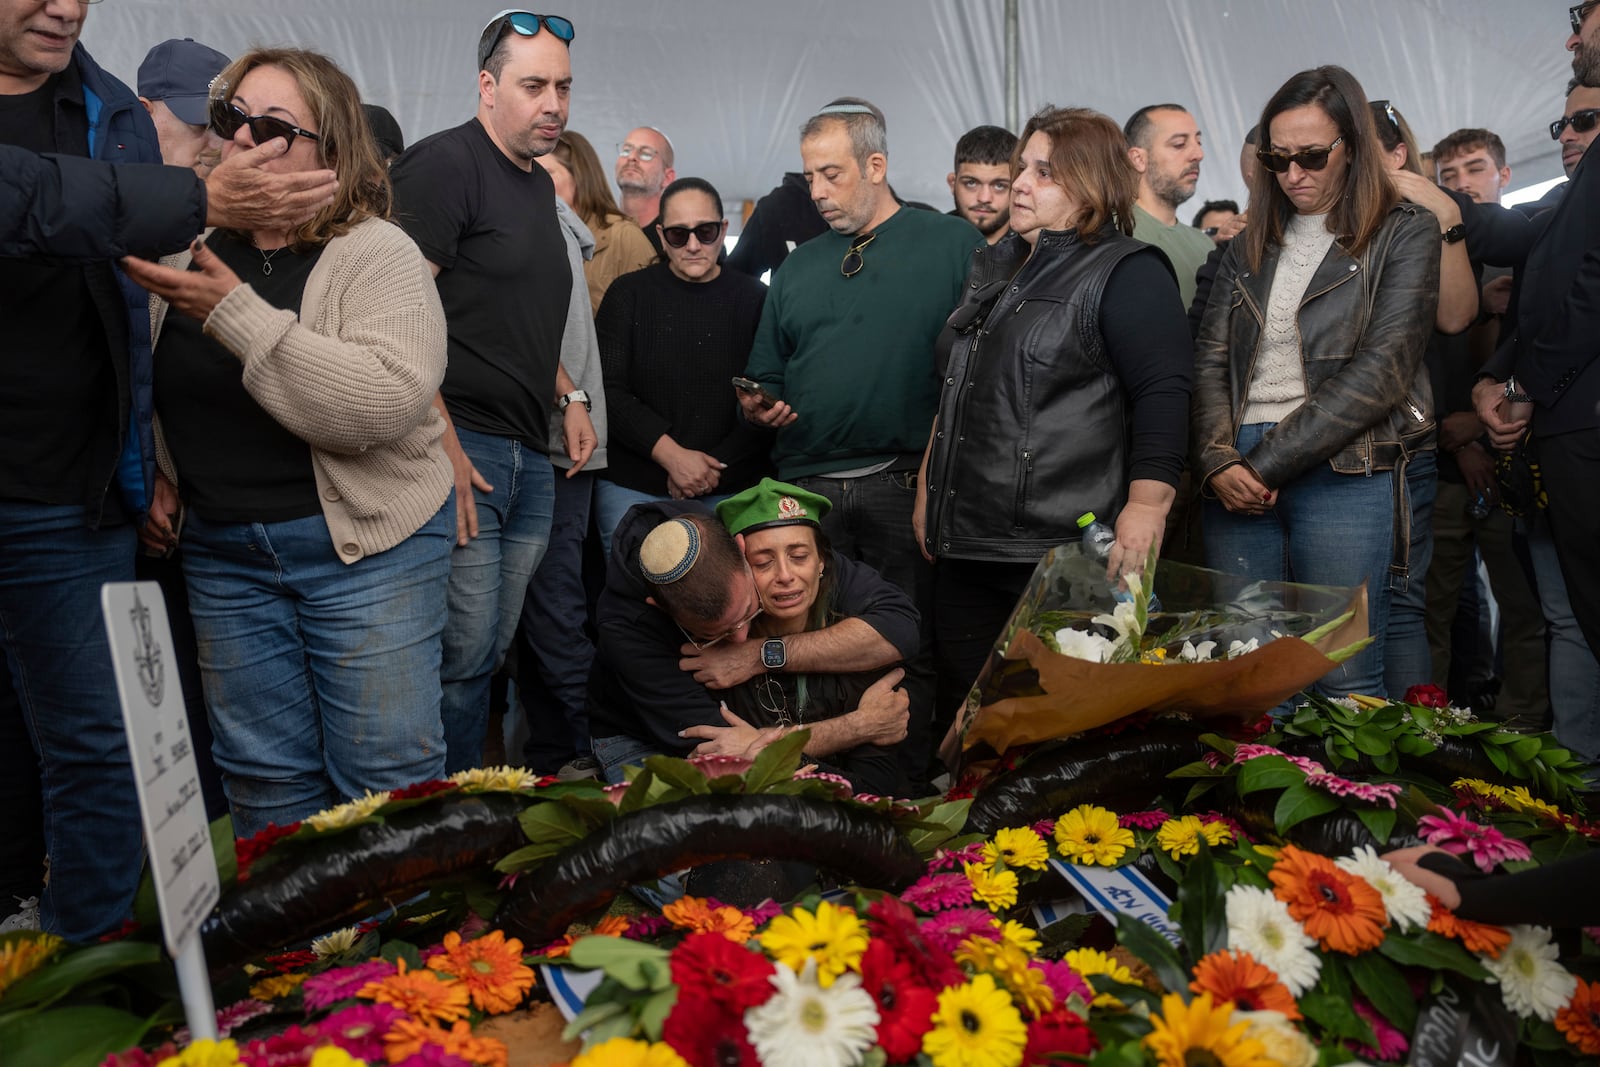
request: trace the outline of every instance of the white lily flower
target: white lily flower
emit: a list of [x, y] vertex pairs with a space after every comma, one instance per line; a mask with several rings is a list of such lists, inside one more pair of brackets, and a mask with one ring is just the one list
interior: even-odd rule
[[1055, 633], [1056, 643], [1062, 654], [1092, 662], [1103, 663], [1108, 661], [1113, 649], [1113, 642], [1098, 634], [1067, 628], [1063, 628]]

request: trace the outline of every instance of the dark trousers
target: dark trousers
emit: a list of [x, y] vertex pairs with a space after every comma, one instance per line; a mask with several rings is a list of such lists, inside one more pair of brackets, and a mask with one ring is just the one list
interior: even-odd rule
[[917, 658], [905, 664], [906, 675], [903, 686], [911, 702], [907, 737], [900, 747], [902, 767], [917, 793], [925, 785], [937, 738], [933, 736], [934, 688], [932, 625], [932, 569], [917, 549], [911, 523], [916, 487], [916, 472], [880, 472], [859, 478], [841, 479], [816, 476], [796, 479], [794, 484], [827, 498], [833, 506], [821, 524], [836, 554], [868, 564], [910, 596], [919, 613], [921, 624], [921, 644]]
[[1600, 475], [1600, 428], [1538, 438], [1538, 456], [1548, 500], [1547, 515], [1573, 612], [1591, 650], [1600, 659], [1600, 550], [1600, 495], [1594, 490]]
[[947, 730], [955, 711], [976, 680], [1036, 568], [1036, 564], [941, 558], [935, 566], [934, 616], [940, 691], [957, 695], [950, 708], [940, 707], [941, 725]]

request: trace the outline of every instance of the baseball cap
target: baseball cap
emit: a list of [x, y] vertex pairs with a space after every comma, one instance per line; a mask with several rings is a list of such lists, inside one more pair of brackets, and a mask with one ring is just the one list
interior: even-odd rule
[[205, 125], [208, 120], [208, 100], [211, 83], [231, 61], [227, 56], [190, 38], [166, 40], [150, 50], [137, 71], [137, 94], [152, 101], [163, 101], [180, 120], [191, 125]]

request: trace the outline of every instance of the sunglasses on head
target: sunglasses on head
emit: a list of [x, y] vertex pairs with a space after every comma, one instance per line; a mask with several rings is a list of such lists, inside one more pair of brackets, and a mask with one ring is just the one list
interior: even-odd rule
[[701, 245], [711, 245], [717, 240], [723, 225], [723, 220], [701, 223], [694, 226], [670, 226], [662, 227], [662, 237], [666, 244], [674, 248], [686, 247], [691, 233]]
[[210, 101], [209, 122], [210, 128], [223, 140], [232, 140], [241, 126], [248, 126], [256, 144], [261, 145], [273, 139], [284, 139], [287, 147], [292, 147], [296, 137], [303, 137], [315, 142], [321, 141], [318, 134], [293, 125], [282, 119], [271, 116], [250, 116], [237, 106], [217, 96]]
[[1389, 100], [1371, 101], [1371, 107], [1377, 112], [1381, 112], [1397, 134], [1403, 137], [1403, 132], [1397, 112]]
[[876, 237], [876, 233], [865, 233], [857, 236], [851, 243], [841, 262], [841, 272], [844, 277], [849, 278], [859, 273], [864, 267], [863, 251]]
[[1581, 34], [1582, 25], [1590, 12], [1600, 5], [1600, 0], [1588, 0], [1569, 9], [1569, 17], [1573, 34]]
[[494, 16], [486, 26], [480, 41], [478, 62], [481, 70], [508, 29], [523, 37], [532, 37], [540, 33], [541, 27], [569, 46], [575, 36], [575, 28], [572, 22], [564, 17], [553, 15], [544, 15], [508, 8]]
[[1293, 154], [1267, 150], [1259, 150], [1255, 153], [1258, 160], [1269, 172], [1277, 174], [1286, 173], [1292, 164], [1300, 166], [1305, 171], [1320, 171], [1325, 168], [1332, 152], [1345, 140], [1341, 135], [1325, 148], [1307, 149]]
[[1580, 110], [1571, 115], [1552, 122], [1549, 128], [1552, 140], [1559, 140], [1562, 132], [1565, 127], [1570, 125], [1574, 132], [1581, 134], [1593, 131], [1600, 122], [1600, 109], [1589, 108]]

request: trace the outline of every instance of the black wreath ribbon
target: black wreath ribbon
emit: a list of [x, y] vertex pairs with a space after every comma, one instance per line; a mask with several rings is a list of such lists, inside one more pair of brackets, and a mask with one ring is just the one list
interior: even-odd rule
[[608, 904], [621, 889], [680, 870], [723, 859], [782, 859], [817, 865], [867, 888], [903, 890], [924, 873], [924, 862], [888, 819], [873, 811], [794, 795], [726, 795], [699, 796], [626, 814], [521, 877], [502, 904], [494, 924], [533, 947], [560, 938], [574, 920]]

